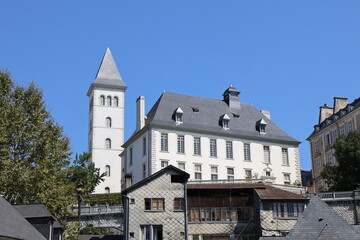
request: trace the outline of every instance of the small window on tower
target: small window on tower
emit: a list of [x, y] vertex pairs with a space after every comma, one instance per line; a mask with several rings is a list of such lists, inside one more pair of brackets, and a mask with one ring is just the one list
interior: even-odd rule
[[114, 97], [113, 101], [113, 105], [116, 107], [118, 107], [118, 97]]
[[106, 120], [106, 127], [108, 127], [108, 128], [112, 127], [112, 121], [110, 117], [107, 117]]
[[101, 95], [103, 96], [100, 96], [100, 105], [104, 106], [105, 104], [105, 96]]
[[112, 101], [111, 96], [108, 96], [106, 99], [106, 104], [107, 106], [111, 106], [112, 105]]
[[105, 148], [107, 149], [111, 149], [111, 139], [107, 138], [105, 141]]
[[110, 166], [108, 165], [106, 165], [105, 170], [107, 178], [108, 177], [110, 177]]

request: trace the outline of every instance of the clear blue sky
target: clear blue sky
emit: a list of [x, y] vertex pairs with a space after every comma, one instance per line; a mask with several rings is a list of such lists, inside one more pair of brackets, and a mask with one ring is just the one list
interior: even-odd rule
[[318, 120], [318, 107], [325, 103], [332, 106], [333, 96], [348, 97], [351, 102], [359, 96], [360, 72], [360, 1], [298, 1], [294, 0], [254, 1], [118, 1], [48, 1], [21, 1], [5, 0], [1, 2], [0, 19], [0, 68], [8, 68], [17, 83], [26, 84], [33, 80], [43, 89], [47, 106], [57, 121], [64, 126], [64, 133], [71, 138], [72, 152], [87, 151], [88, 101], [86, 93], [95, 76], [106, 47], [110, 47], [124, 81], [127, 85], [126, 100], [125, 139], [131, 135], [135, 127], [135, 99], [141, 95], [145, 95], [147, 112], [164, 90], [179, 93], [220, 99], [224, 90], [231, 84], [241, 91], [241, 101], [254, 104], [258, 109], [270, 110], [273, 121], [290, 135], [302, 142], [300, 146], [301, 164], [304, 169], [311, 169], [307, 138]]

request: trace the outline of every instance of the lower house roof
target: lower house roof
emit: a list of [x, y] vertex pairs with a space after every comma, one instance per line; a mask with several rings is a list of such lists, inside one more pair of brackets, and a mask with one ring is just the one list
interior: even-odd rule
[[46, 240], [46, 238], [31, 225], [21, 214], [2, 197], [0, 195], [0, 236], [11, 239], [15, 239], [38, 240]]
[[30, 204], [28, 205], [13, 205], [14, 208], [18, 211], [26, 218], [45, 218], [47, 217], [55, 219], [43, 204]]
[[308, 201], [308, 199], [304, 196], [275, 187], [268, 185], [266, 185], [266, 188], [256, 188], [255, 190], [261, 200], [297, 200]]

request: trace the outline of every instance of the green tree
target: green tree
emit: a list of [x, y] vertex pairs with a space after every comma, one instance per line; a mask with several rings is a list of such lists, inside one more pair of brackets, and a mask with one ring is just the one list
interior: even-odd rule
[[8, 71], [4, 70], [0, 72], [0, 190], [6, 199], [12, 204], [23, 204], [40, 203], [45, 204], [47, 208], [57, 219], [62, 220], [71, 213], [69, 207], [72, 201], [72, 188], [67, 179], [67, 168], [70, 162], [70, 154], [69, 139], [63, 135], [63, 129], [53, 118], [46, 108], [43, 98], [43, 93], [34, 83], [30, 83], [26, 88], [18, 85], [13, 82]]
[[325, 180], [329, 187], [329, 190], [334, 191], [344, 191], [351, 190], [360, 189], [360, 132], [351, 132], [346, 135], [342, 135], [333, 145], [335, 152], [334, 156], [336, 157], [338, 164], [334, 165], [335, 166], [327, 165], [325, 166], [323, 171], [322, 171], [321, 175]]
[[76, 154], [76, 158], [70, 172], [68, 176], [69, 180], [73, 183], [78, 202], [78, 218], [80, 222], [81, 208], [81, 203], [85, 195], [92, 193], [97, 185], [101, 183], [104, 179], [105, 173], [100, 174], [100, 169], [95, 167], [94, 163], [90, 163], [89, 161], [91, 154], [85, 152], [79, 155]]

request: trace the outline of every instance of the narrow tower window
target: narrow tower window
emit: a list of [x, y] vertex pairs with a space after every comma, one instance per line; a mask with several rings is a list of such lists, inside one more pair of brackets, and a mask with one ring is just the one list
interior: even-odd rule
[[112, 102], [111, 96], [108, 96], [106, 99], [106, 104], [107, 106], [111, 106], [112, 105], [111, 100]]
[[100, 105], [103, 105], [101, 106], [105, 105], [105, 96], [101, 95], [103, 96], [100, 96]]
[[107, 165], [105, 167], [106, 176], [110, 177], [110, 167], [111, 166]]
[[108, 128], [112, 127], [112, 121], [110, 117], [107, 117], [106, 120], [106, 127], [108, 127]]
[[118, 97], [114, 97], [113, 101], [113, 105], [116, 107], [118, 107]]
[[105, 148], [107, 149], [111, 149], [111, 139], [107, 138], [105, 141]]

